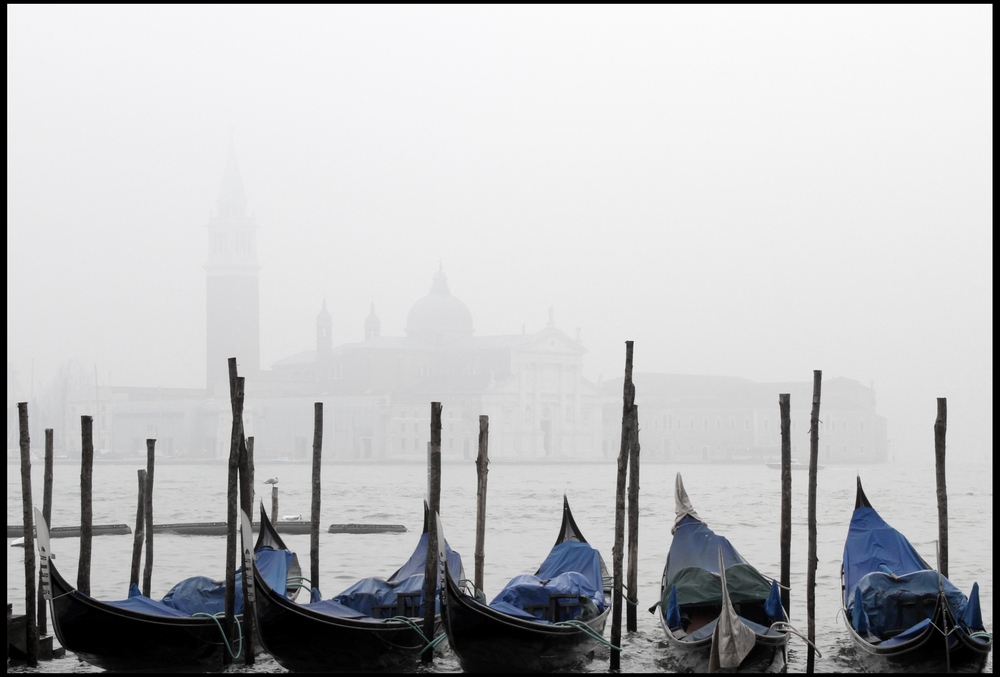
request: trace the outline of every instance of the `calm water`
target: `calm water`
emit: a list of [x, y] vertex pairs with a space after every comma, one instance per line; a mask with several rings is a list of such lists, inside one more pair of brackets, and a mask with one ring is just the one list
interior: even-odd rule
[[[681, 465], [648, 463], [641, 466], [638, 632], [624, 635], [621, 665], [623, 672], [675, 672], [681, 666], [670, 658], [657, 619], [646, 610], [656, 602], [673, 517], [675, 473], [680, 472], [696, 511], [717, 532], [728, 536], [736, 548], [766, 576], [779, 576], [780, 472], [761, 465]], [[554, 542], [561, 519], [562, 494], [566, 493], [581, 531], [602, 553], [612, 571], [616, 464], [540, 465], [492, 463], [489, 473], [486, 542], [485, 592], [490, 599], [514, 574], [534, 572]], [[840, 615], [840, 560], [855, 496], [855, 481], [859, 471], [868, 497], [889, 523], [904, 531], [924, 558], [934, 563], [937, 529], [934, 467], [896, 464], [857, 468], [828, 466], [817, 474], [818, 554], [815, 635], [821, 656], [816, 661], [817, 672], [854, 672], [858, 670]], [[322, 525], [345, 522], [406, 524], [409, 533], [360, 535], [320, 533], [320, 588], [326, 598], [366, 576], [388, 576], [409, 557], [420, 533], [427, 472], [424, 466], [330, 465], [323, 466]], [[956, 465], [948, 468], [950, 577], [966, 594], [979, 581], [985, 626], [993, 629], [992, 468], [973, 469]], [[226, 465], [160, 465], [155, 469], [154, 523], [224, 521], [226, 517]], [[156, 535], [151, 597], [160, 598], [178, 581], [192, 575], [224, 576], [225, 537]], [[474, 462], [442, 466], [442, 517], [447, 541], [464, 556], [468, 577], [474, 572], [476, 477]], [[142, 465], [96, 465], [94, 472], [94, 524], [135, 523], [136, 470]], [[94, 537], [91, 591], [96, 598], [119, 599], [126, 597], [133, 535]], [[807, 472], [793, 472], [793, 519], [791, 623], [806, 636]], [[270, 488], [263, 479], [279, 476], [280, 514], [310, 516], [310, 464], [259, 464], [256, 470], [257, 490], [270, 510]], [[56, 464], [52, 526], [79, 524], [79, 465]], [[8, 547], [7, 596], [17, 614], [24, 610], [23, 549]], [[78, 539], [61, 537], [51, 543], [65, 578], [75, 581], [79, 550]], [[8, 463], [7, 524], [21, 524], [20, 466]], [[70, 657], [40, 664], [39, 672], [86, 672], [98, 670]], [[808, 653], [804, 641], [792, 637], [788, 672], [805, 673]], [[309, 535], [284, 537], [309, 575]], [[460, 672], [457, 660], [446, 648], [424, 672]], [[605, 648], [583, 670], [606, 673], [609, 654]], [[32, 467], [34, 501], [41, 505], [41, 463]], [[264, 658], [252, 669], [256, 672], [284, 672], [272, 659]], [[992, 673], [992, 655], [985, 670]], [[610, 619], [604, 637], [610, 638]]]

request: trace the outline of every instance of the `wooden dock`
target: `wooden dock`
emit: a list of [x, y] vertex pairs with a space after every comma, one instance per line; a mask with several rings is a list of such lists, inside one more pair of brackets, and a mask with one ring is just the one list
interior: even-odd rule
[[[106, 525], [92, 525], [92, 531], [93, 535], [108, 535], [131, 534], [133, 530], [126, 524], [110, 524]], [[80, 526], [70, 526], [68, 527], [51, 527], [49, 530], [50, 538], [75, 537], [80, 537]], [[19, 538], [23, 537], [24, 531], [22, 526], [15, 526], [7, 525], [8, 534], [6, 538]]]

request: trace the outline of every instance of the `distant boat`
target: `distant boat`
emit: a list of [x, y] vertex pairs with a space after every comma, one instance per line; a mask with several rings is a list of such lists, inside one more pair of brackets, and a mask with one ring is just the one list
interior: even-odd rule
[[[791, 464], [790, 466], [792, 470], [809, 470], [809, 464], [800, 462], [795, 459], [791, 459]], [[766, 463], [767, 467], [774, 469], [781, 469], [782, 465], [779, 461], [774, 463]], [[821, 470], [825, 467], [821, 465], [817, 465], [817, 470]]]

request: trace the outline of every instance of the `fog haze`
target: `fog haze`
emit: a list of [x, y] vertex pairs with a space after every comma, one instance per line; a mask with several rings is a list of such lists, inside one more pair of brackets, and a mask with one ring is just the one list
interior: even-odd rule
[[758, 381], [812, 381], [813, 369], [874, 385], [895, 458], [932, 459], [936, 397], [949, 398], [948, 456], [980, 461], [992, 457], [992, 6], [425, 6], [7, 6], [7, 288], [9, 405], [36, 395], [68, 359], [80, 362], [101, 384], [204, 388], [207, 224], [216, 206], [226, 155], [232, 143], [258, 235], [262, 368], [315, 345], [315, 321], [324, 301], [333, 319], [333, 344], [359, 341], [372, 302], [386, 335], [403, 336], [407, 313], [442, 266], [453, 294], [469, 305], [477, 336], [537, 331], [549, 321], [583, 342], [585, 375], [593, 380], [621, 377], [627, 340], [632, 340], [636, 371], [738, 376]]

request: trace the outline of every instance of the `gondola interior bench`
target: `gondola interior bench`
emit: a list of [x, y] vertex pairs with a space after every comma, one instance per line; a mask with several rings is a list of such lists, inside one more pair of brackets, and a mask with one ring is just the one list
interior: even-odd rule
[[564, 593], [550, 593], [548, 604], [528, 604], [524, 607], [527, 612], [541, 619], [554, 623], [579, 617], [581, 613], [580, 595]]
[[421, 601], [422, 595], [422, 591], [416, 591], [412, 592], [398, 592], [396, 604], [372, 605], [373, 617], [378, 618], [390, 618], [396, 616], [404, 616], [414, 618], [418, 618], [422, 616], [422, 606]]

